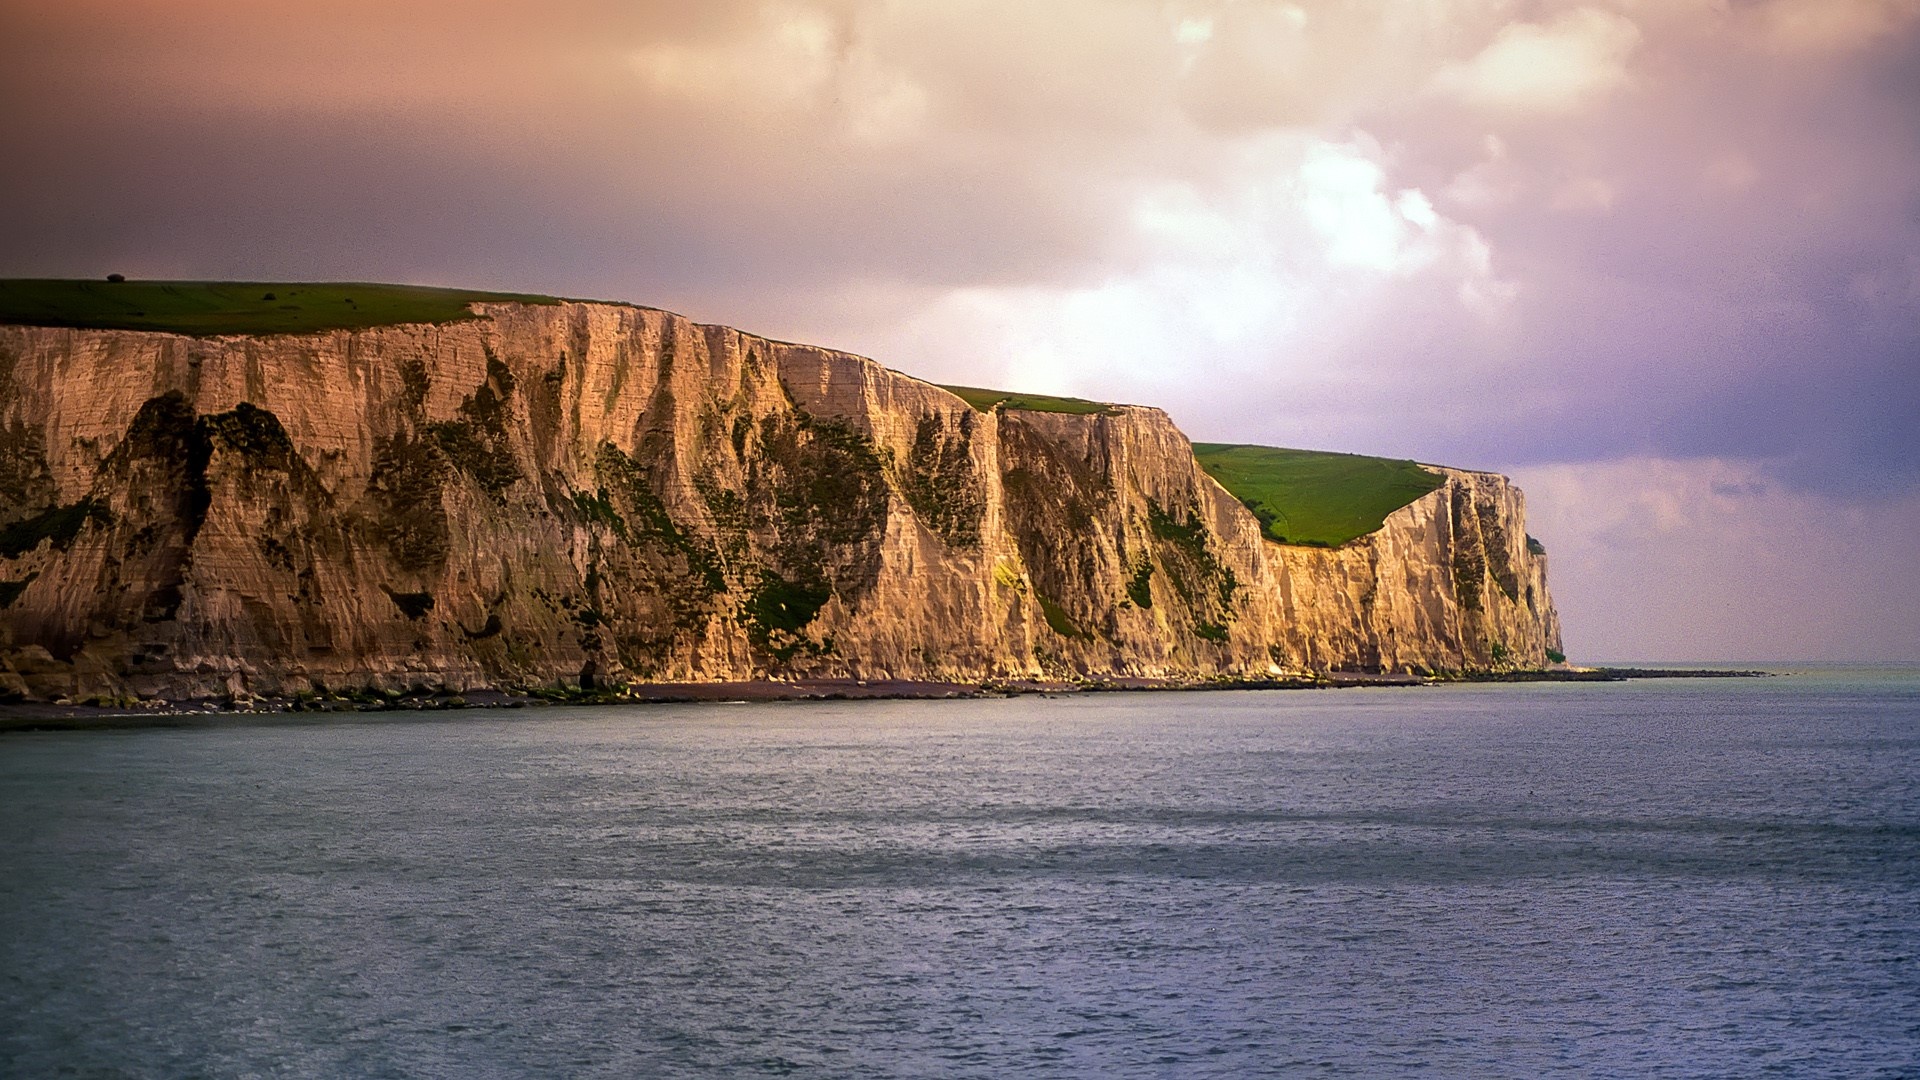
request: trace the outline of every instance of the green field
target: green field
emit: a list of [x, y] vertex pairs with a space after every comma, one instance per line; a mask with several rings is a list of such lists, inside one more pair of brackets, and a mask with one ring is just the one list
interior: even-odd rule
[[1236, 444], [1194, 443], [1195, 455], [1203, 469], [1258, 516], [1268, 537], [1281, 543], [1335, 547], [1380, 528], [1387, 515], [1442, 486], [1445, 478], [1408, 460]]
[[1012, 410], [1090, 415], [1106, 414], [1114, 411], [1110, 404], [1081, 399], [1046, 395], [1026, 394], [964, 386], [942, 385], [941, 388], [960, 397], [979, 412], [990, 412], [996, 405]]
[[473, 317], [467, 306], [474, 302], [558, 303], [554, 297], [371, 283], [282, 283], [70, 280], [66, 279], [0, 279], [0, 323], [79, 328], [157, 331], [204, 336], [232, 334], [291, 334], [414, 323], [445, 323]]

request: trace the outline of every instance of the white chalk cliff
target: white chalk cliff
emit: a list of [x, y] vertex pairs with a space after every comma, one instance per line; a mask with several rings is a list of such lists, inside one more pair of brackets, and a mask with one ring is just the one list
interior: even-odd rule
[[1123, 405], [1094, 416], [975, 408], [948, 392], [851, 354], [769, 340], [649, 309], [607, 304], [482, 304], [471, 321], [295, 335], [194, 337], [152, 332], [0, 327], [0, 692], [33, 697], [297, 692], [320, 687], [523, 687], [550, 683], [728, 680], [799, 676], [952, 680], [1144, 676], [1185, 679], [1341, 670], [1452, 671], [1542, 667], [1561, 645], [1542, 555], [1529, 548], [1521, 492], [1497, 475], [1445, 469], [1445, 485], [1390, 515], [1381, 529], [1336, 549], [1284, 546], [1265, 538], [1255, 517], [1197, 466], [1187, 440], [1161, 410]]

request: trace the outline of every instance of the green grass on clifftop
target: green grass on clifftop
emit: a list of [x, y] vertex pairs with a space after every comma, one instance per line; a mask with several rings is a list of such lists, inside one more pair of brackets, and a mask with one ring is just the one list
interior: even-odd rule
[[1268, 537], [1282, 543], [1335, 547], [1380, 528], [1387, 515], [1442, 486], [1445, 478], [1408, 460], [1236, 444], [1194, 443], [1195, 456], [1204, 470], [1257, 515]]
[[155, 331], [204, 336], [234, 334], [291, 334], [414, 323], [445, 323], [473, 317], [467, 305], [476, 302], [558, 303], [554, 297], [371, 283], [273, 283], [35, 279], [0, 279], [0, 323], [74, 328]]
[[1110, 404], [1081, 399], [1046, 395], [1026, 394], [964, 386], [942, 385], [941, 388], [962, 398], [977, 411], [990, 412], [996, 405], [1011, 410], [1089, 415], [1106, 414], [1114, 411]]

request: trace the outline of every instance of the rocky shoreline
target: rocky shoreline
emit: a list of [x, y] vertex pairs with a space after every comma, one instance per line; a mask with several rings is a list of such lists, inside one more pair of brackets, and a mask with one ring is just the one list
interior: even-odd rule
[[591, 690], [549, 689], [524, 693], [487, 690], [458, 693], [423, 689], [407, 692], [360, 691], [326, 696], [203, 698], [178, 701], [0, 702], [0, 733], [214, 725], [270, 716], [319, 720], [328, 716], [538, 708], [554, 706], [702, 703], [719, 704], [780, 701], [929, 700], [1121, 692], [1253, 690], [1323, 690], [1368, 687], [1440, 686], [1457, 683], [1618, 682], [1634, 679], [1771, 677], [1778, 673], [1756, 670], [1628, 668], [1566, 668], [1428, 677], [1358, 672], [1264, 679], [1171, 680], [1142, 678], [1076, 682], [1031, 680], [999, 681], [979, 684], [910, 680], [803, 679], [639, 684]]

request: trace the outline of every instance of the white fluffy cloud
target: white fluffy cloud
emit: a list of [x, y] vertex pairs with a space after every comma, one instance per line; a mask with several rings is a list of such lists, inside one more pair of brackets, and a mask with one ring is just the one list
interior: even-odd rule
[[1561, 13], [1546, 23], [1516, 22], [1503, 27], [1489, 45], [1467, 61], [1448, 65], [1438, 74], [1435, 87], [1474, 106], [1514, 112], [1565, 113], [1593, 104], [1629, 81], [1628, 61], [1641, 35], [1635, 23], [1618, 14], [1593, 8], [1581, 8]]
[[1143, 185], [1134, 198], [1125, 261], [1097, 282], [955, 290], [940, 296], [873, 346], [876, 354], [897, 357], [917, 372], [952, 381], [983, 380], [982, 364], [994, 366], [993, 377], [1035, 389], [1155, 398], [1204, 370], [1261, 391], [1280, 384], [1337, 384], [1366, 373], [1324, 371], [1317, 342], [1378, 318], [1394, 286], [1428, 281], [1453, 295], [1462, 313], [1498, 320], [1517, 288], [1498, 275], [1488, 243], [1474, 230], [1440, 214], [1423, 191], [1393, 188], [1379, 146], [1277, 134], [1241, 140], [1209, 170], [1210, 182], [1174, 181]]

